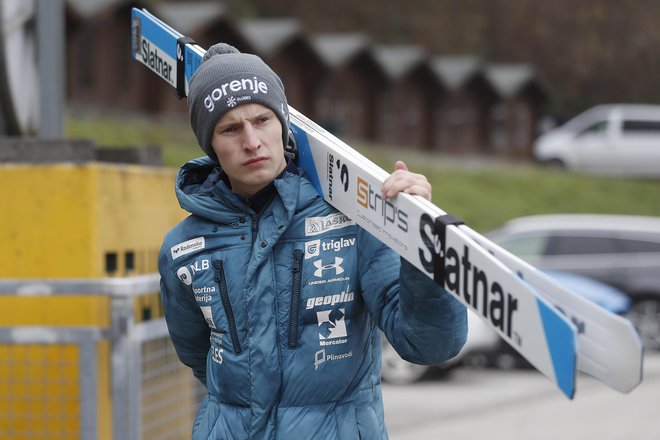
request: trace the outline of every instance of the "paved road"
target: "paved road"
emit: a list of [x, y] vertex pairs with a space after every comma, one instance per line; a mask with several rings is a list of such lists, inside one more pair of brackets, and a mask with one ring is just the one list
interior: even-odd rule
[[385, 412], [391, 440], [422, 440], [426, 439], [471, 440], [528, 440], [575, 440], [579, 439], [616, 440], [632, 439], [641, 440], [660, 440], [660, 353], [646, 354], [643, 383], [629, 394], [623, 395], [582, 374], [578, 379], [576, 396], [571, 402], [547, 379], [534, 370], [505, 371], [459, 368], [447, 378], [427, 381], [404, 387], [384, 386]]

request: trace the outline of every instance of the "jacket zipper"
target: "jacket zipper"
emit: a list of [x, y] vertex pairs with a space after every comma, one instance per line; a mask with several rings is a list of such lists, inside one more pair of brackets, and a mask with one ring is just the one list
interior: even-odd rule
[[227, 318], [230, 336], [235, 354], [240, 354], [242, 350], [238, 336], [233, 310], [230, 302], [223, 266], [223, 262], [220, 260], [214, 260], [213, 264], [215, 271], [214, 280], [219, 286], [221, 301]]
[[293, 281], [291, 297], [290, 318], [289, 324], [288, 345], [291, 348], [296, 348], [298, 344], [298, 327], [299, 319], [300, 297], [302, 274], [302, 270], [303, 252], [300, 250], [294, 250]]

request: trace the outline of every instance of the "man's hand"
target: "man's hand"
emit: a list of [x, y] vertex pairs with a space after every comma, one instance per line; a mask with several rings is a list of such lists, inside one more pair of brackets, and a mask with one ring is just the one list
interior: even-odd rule
[[384, 200], [396, 197], [398, 193], [403, 192], [407, 194], [422, 196], [431, 202], [432, 188], [428, 180], [424, 175], [410, 172], [406, 164], [402, 161], [395, 162], [395, 170], [384, 182], [381, 189], [382, 196]]

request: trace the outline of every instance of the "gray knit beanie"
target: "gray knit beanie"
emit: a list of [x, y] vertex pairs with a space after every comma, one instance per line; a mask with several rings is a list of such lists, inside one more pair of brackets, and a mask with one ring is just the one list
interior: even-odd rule
[[218, 43], [209, 48], [197, 70], [191, 78], [188, 96], [188, 106], [191, 125], [200, 146], [209, 157], [217, 162], [218, 160], [211, 143], [214, 127], [223, 115], [238, 105], [250, 103], [258, 103], [270, 108], [280, 120], [282, 126], [283, 146], [287, 146], [289, 129], [289, 111], [283, 85], [280, 79], [262, 59], [255, 55], [242, 53], [232, 46], [224, 43]]

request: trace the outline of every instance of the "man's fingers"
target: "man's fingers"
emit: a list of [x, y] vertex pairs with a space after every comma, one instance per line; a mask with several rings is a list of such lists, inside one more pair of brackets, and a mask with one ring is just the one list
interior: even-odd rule
[[381, 190], [383, 198], [387, 200], [395, 197], [400, 192], [404, 192], [408, 194], [421, 196], [431, 201], [431, 194], [432, 188], [427, 178], [423, 175], [410, 172], [404, 161], [397, 161], [394, 166], [395, 170], [384, 182]]
[[396, 161], [395, 166], [395, 171], [401, 170], [406, 171], [408, 171], [408, 168], [404, 161], [398, 160], [400, 161]]

